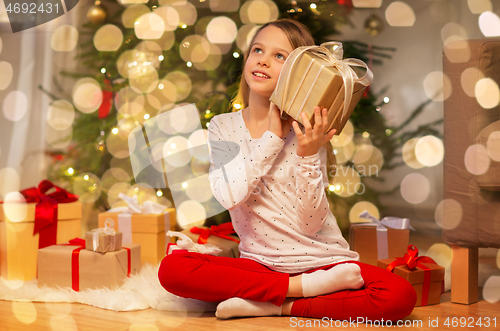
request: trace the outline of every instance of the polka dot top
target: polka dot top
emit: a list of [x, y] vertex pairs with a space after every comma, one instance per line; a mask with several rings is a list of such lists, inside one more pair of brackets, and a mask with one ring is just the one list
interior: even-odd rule
[[342, 236], [336, 220], [330, 210], [327, 198], [324, 190], [328, 183], [326, 171], [326, 149], [322, 147], [319, 152], [314, 155], [302, 157], [296, 155], [297, 138], [293, 129], [282, 139], [270, 131], [266, 131], [260, 139], [253, 139], [246, 127], [241, 111], [217, 115], [211, 120], [208, 130], [211, 164], [209, 178], [212, 191], [215, 197], [230, 213], [233, 225], [241, 240], [239, 247], [241, 257], [255, 260], [279, 272], [296, 273], [337, 262], [348, 260], [359, 260], [358, 253], [349, 250], [349, 245]]

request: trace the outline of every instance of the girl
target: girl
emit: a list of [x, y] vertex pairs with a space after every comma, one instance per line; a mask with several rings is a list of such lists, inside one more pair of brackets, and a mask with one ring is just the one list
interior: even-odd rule
[[247, 52], [238, 95], [235, 102], [243, 106], [241, 111], [214, 116], [208, 130], [211, 159], [210, 183], [214, 196], [230, 213], [233, 225], [241, 240], [239, 247], [241, 255], [238, 259], [193, 253], [172, 254], [164, 258], [159, 269], [159, 278], [162, 286], [170, 292], [183, 297], [219, 303], [215, 316], [222, 319], [245, 316], [286, 315], [344, 320], [363, 318], [373, 320], [399, 320], [410, 314], [416, 301], [416, 292], [406, 280], [383, 269], [358, 262], [358, 254], [350, 250], [329, 207], [324, 188], [329, 184], [325, 166], [327, 159], [327, 147], [336, 130], [324, 134], [326, 128], [327, 110], [314, 109], [314, 128], [303, 113], [304, 128], [290, 118], [281, 120], [279, 109], [268, 100], [276, 86], [283, 64], [290, 53], [299, 46], [314, 45], [313, 38], [305, 26], [293, 20], [284, 19], [265, 24], [256, 33]]

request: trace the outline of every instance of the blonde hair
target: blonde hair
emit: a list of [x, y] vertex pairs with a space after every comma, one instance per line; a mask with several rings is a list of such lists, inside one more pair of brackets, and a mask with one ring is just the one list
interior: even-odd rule
[[[248, 58], [252, 46], [258, 34], [265, 28], [269, 26], [274, 26], [281, 29], [287, 37], [293, 49], [303, 46], [310, 46], [315, 45], [314, 39], [306, 26], [296, 20], [290, 19], [281, 19], [264, 24], [258, 29], [249, 44], [244, 56], [243, 66], [244, 66]], [[249, 87], [242, 72], [237, 93], [230, 105], [233, 112], [246, 108], [249, 104]], [[331, 177], [336, 175], [336, 158], [333, 152], [333, 147], [329, 141], [322, 146], [326, 148], [327, 154], [327, 175], [330, 183]], [[234, 106], [238, 104], [238, 109]]]

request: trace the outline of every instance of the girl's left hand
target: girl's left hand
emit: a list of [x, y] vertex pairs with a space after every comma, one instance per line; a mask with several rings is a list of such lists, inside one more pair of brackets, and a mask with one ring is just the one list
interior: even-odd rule
[[299, 156], [308, 156], [316, 154], [325, 143], [332, 139], [337, 130], [331, 129], [328, 133], [324, 133], [327, 128], [328, 122], [327, 108], [322, 109], [322, 115], [320, 112], [320, 107], [316, 106], [314, 110], [314, 127], [313, 129], [305, 113], [301, 113], [301, 114], [305, 129], [305, 133], [302, 133], [297, 121], [293, 121], [292, 125], [297, 136], [299, 145], [298, 145], [296, 154]]

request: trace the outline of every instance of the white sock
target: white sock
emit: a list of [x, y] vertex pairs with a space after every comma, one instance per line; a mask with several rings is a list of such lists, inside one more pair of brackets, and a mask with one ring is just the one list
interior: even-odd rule
[[224, 319], [235, 317], [262, 316], [269, 316], [276, 315], [281, 316], [281, 306], [277, 306], [269, 302], [258, 302], [244, 299], [236, 297], [225, 300], [220, 303], [217, 307], [215, 314], [217, 318]]
[[318, 270], [308, 274], [304, 273], [301, 279], [303, 294], [304, 297], [312, 297], [349, 289], [360, 289], [364, 284], [364, 279], [361, 277], [360, 268], [357, 264], [351, 263], [345, 263], [333, 267], [327, 270]]

